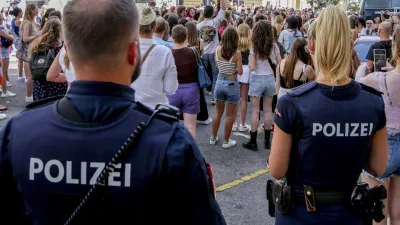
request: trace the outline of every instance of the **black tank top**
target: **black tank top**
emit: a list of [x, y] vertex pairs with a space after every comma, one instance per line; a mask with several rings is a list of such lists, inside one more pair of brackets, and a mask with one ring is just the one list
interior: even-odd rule
[[245, 51], [241, 52], [242, 60], [242, 65], [248, 65], [249, 61], [250, 50]]
[[[300, 76], [297, 80], [293, 80], [293, 84], [294, 86], [292, 88], [295, 88], [305, 84], [305, 83], [309, 82], [309, 81], [308, 77], [306, 80], [302, 81], [301, 79], [306, 73], [305, 74], [305, 69], [307, 65], [305, 63], [303, 66], [303, 69]], [[290, 88], [288, 88], [286, 84], [285, 79], [281, 74], [279, 70], [280, 82], [280, 86], [283, 88], [288, 89], [292, 89]], [[280, 67], [279, 65], [279, 69], [280, 71]]]

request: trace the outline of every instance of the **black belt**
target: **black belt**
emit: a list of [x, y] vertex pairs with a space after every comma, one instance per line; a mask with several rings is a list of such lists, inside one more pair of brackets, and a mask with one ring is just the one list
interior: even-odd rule
[[[317, 205], [322, 204], [337, 205], [350, 204], [351, 202], [351, 198], [350, 194], [346, 194], [343, 192], [331, 192], [326, 191], [322, 192], [314, 192], [314, 196], [315, 204]], [[304, 204], [306, 203], [304, 193], [304, 191], [299, 191], [295, 190], [293, 194], [293, 203], [299, 203]]]

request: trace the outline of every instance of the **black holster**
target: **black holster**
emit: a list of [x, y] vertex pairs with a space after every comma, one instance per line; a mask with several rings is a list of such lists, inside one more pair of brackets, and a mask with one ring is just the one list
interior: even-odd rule
[[269, 214], [271, 217], [275, 217], [275, 211], [279, 212], [281, 214], [286, 214], [291, 211], [292, 205], [292, 192], [291, 188], [286, 181], [282, 181], [280, 180], [276, 181], [268, 180], [267, 185], [267, 197], [269, 208]]
[[359, 183], [354, 189], [351, 198], [351, 203], [355, 210], [362, 212], [364, 215], [364, 225], [372, 225], [372, 220], [379, 223], [386, 217], [383, 214], [384, 205], [382, 201], [387, 198], [387, 191], [384, 186], [380, 185], [372, 188], [369, 188], [368, 184], [364, 183]]

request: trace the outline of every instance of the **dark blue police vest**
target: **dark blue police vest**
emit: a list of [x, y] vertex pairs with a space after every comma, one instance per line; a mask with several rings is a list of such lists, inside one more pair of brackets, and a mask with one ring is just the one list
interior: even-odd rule
[[[364, 166], [368, 161], [370, 149], [371, 138], [378, 129], [382, 129], [382, 114], [384, 118], [384, 108], [380, 92], [352, 81], [352, 83], [343, 86], [333, 87], [338, 90], [333, 90], [331, 86], [327, 86], [313, 82], [296, 89], [289, 93], [296, 108], [297, 132], [294, 136], [289, 169], [287, 176], [289, 183], [301, 186], [305, 184], [324, 190], [341, 190], [348, 191], [353, 189]], [[340, 92], [345, 92], [347, 88], [354, 92], [354, 96], [341, 96]]]
[[[28, 216], [34, 221], [41, 221], [41, 224], [58, 224], [65, 221], [82, 199], [82, 197], [96, 181], [97, 176], [124, 142], [140, 123], [148, 120], [150, 111], [138, 103], [131, 106], [115, 120], [92, 124], [79, 124], [66, 120], [56, 113], [56, 104], [36, 109], [32, 114], [29, 110], [14, 118], [12, 125], [12, 132], [10, 136], [12, 149], [11, 162], [16, 183], [24, 198]], [[109, 178], [106, 196], [111, 196], [103, 208], [96, 202], [94, 214], [90, 214], [89, 223], [104, 222], [100, 218], [97, 222], [95, 217], [102, 218], [102, 213], [118, 218], [118, 214], [122, 215], [132, 213], [138, 218], [145, 216], [142, 212], [158, 208], [157, 202], [161, 200], [163, 191], [156, 188], [162, 182], [161, 175], [167, 147], [175, 130], [170, 121], [156, 118], [143, 134], [135, 149], [125, 163], [120, 164], [116, 171]], [[152, 218], [146, 221], [151, 223]], [[106, 208], [112, 205], [112, 209]], [[42, 123], [37, 121], [47, 121]]]

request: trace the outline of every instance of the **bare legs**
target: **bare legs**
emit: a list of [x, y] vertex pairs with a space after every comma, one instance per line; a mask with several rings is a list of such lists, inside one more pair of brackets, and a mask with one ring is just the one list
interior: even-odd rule
[[240, 83], [240, 88], [241, 98], [242, 100], [240, 104], [240, 113], [241, 125], [245, 125], [246, 116], [247, 110], [247, 101], [249, 88], [249, 84], [247, 83]]
[[21, 78], [23, 77], [23, 62], [20, 58], [18, 61], [18, 77]]
[[2, 90], [2, 94], [7, 93], [7, 83], [9, 63], [9, 59], [8, 58], [4, 58], [3, 60], [2, 58], [2, 85], [1, 83]]
[[23, 65], [24, 69], [27, 79], [27, 97], [31, 97], [33, 93], [33, 81], [31, 72], [29, 64], [29, 62], [23, 62]]
[[[235, 113], [235, 109], [237, 109], [237, 104], [226, 103], [226, 114], [224, 136], [224, 140], [225, 142], [229, 142], [229, 138], [231, 134], [232, 130], [233, 122], [236, 114]], [[216, 111], [213, 118], [212, 127], [212, 133], [211, 137], [215, 139], [217, 136], [218, 130], [220, 126], [221, 119], [225, 109], [225, 102], [217, 101], [216, 102]]]
[[192, 135], [195, 140], [197, 140], [196, 130], [196, 126], [197, 114], [189, 114], [183, 113], [184, 120], [184, 124], [188, 129]]

